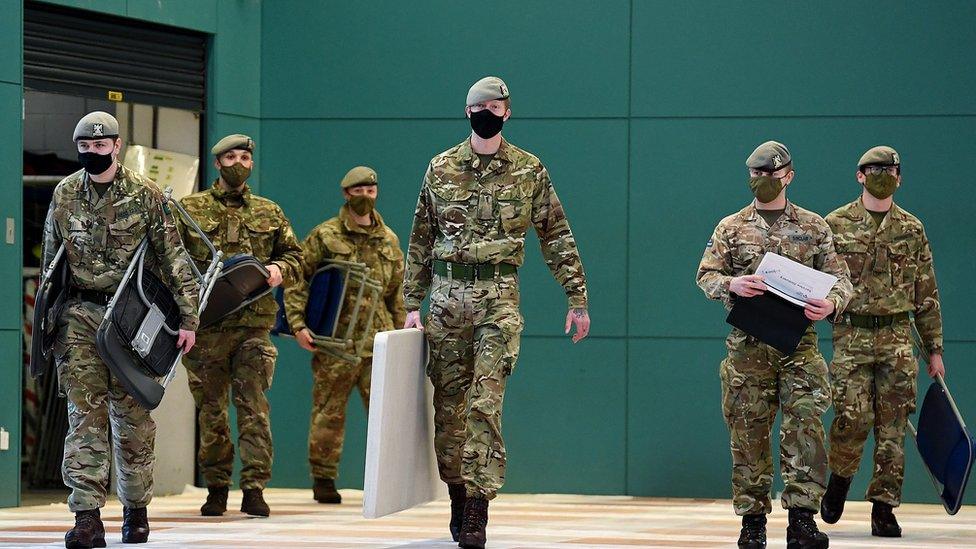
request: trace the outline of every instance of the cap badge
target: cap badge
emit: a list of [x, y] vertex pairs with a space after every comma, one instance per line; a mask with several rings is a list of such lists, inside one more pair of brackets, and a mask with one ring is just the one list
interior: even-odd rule
[[900, 164], [898, 153], [894, 152], [892, 154], [892, 160], [893, 164]]
[[772, 157], [774, 167], [777, 168], [781, 167], [783, 164], [782, 157], [778, 154], [777, 154]]
[[95, 123], [92, 127], [92, 135], [95, 136], [102, 136], [104, 135], [103, 130], [103, 124], [99, 123]]

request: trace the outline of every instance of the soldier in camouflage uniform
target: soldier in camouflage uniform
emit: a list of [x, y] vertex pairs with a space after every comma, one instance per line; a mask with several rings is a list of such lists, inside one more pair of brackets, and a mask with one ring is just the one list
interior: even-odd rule
[[857, 471], [868, 432], [873, 429], [875, 441], [873, 476], [865, 497], [872, 502], [872, 535], [884, 537], [900, 537], [901, 530], [891, 509], [900, 504], [904, 467], [904, 439], [908, 415], [915, 410], [917, 365], [913, 352], [911, 318], [912, 313], [929, 360], [929, 375], [944, 374], [942, 323], [939, 298], [930, 247], [921, 221], [893, 203], [893, 194], [901, 182], [899, 153], [888, 146], [878, 146], [867, 151], [860, 159], [856, 176], [862, 187], [862, 196], [825, 217], [834, 233], [837, 251], [849, 266], [855, 293], [845, 313], [834, 326], [834, 356], [831, 366], [835, 415], [830, 431], [829, 463], [832, 473], [822, 505], [823, 520], [834, 524], [841, 516], [852, 478]]
[[[368, 407], [372, 358], [372, 341], [377, 332], [392, 330], [405, 323], [402, 288], [404, 258], [396, 234], [386, 226], [375, 206], [378, 189], [378, 179], [375, 170], [361, 166], [349, 171], [340, 183], [346, 202], [336, 216], [315, 227], [302, 242], [304, 277], [285, 293], [285, 308], [290, 326], [301, 347], [313, 352], [312, 367], [314, 380], [309, 438], [309, 458], [314, 498], [321, 503], [341, 503], [341, 498], [335, 487], [344, 436], [345, 416], [349, 393], [357, 387], [364, 404]], [[311, 333], [304, 323], [309, 291], [307, 282], [326, 259], [340, 260], [365, 264], [369, 270], [367, 276], [380, 283], [383, 289], [375, 311], [370, 332], [363, 335], [369, 321], [364, 313], [359, 316], [353, 338], [368, 337], [357, 362], [353, 363], [315, 349]], [[336, 329], [336, 334], [346, 334], [354, 307], [352, 294], [359, 287], [352, 280]], [[360, 309], [365, 311], [372, 305], [365, 293]]]
[[[124, 506], [123, 541], [127, 543], [146, 543], [150, 531], [145, 508], [152, 498], [155, 424], [148, 411], [140, 406], [111, 375], [96, 351], [95, 335], [110, 301], [142, 240], [147, 237], [151, 249], [146, 258], [174, 292], [182, 317], [178, 344], [186, 351], [193, 346], [198, 323], [197, 310], [198, 287], [172, 216], [164, 205], [163, 195], [152, 181], [130, 170], [116, 161], [121, 146], [116, 118], [105, 112], [92, 112], [81, 119], [73, 132], [83, 169], [63, 179], [55, 189], [45, 226], [43, 264], [49, 265], [63, 242], [71, 274], [69, 296], [59, 319], [55, 352], [59, 385], [67, 400], [69, 425], [64, 446], [63, 479], [72, 492], [68, 499], [69, 509], [76, 513], [76, 525], [65, 537], [66, 547], [105, 547], [105, 535], [99, 509], [105, 504], [113, 449], [118, 477], [117, 491]], [[108, 444], [111, 423], [113, 445]]]
[[[813, 515], [818, 509], [826, 484], [827, 461], [821, 417], [831, 402], [826, 363], [818, 350], [816, 333], [812, 323], [794, 354], [787, 356], [738, 329], [733, 329], [725, 342], [729, 353], [720, 366], [723, 412], [731, 436], [733, 504], [736, 514], [743, 516], [743, 526], [738, 543], [740, 548], [758, 549], [766, 546], [765, 515], [771, 512], [770, 492], [774, 470], [769, 439], [778, 408], [783, 412], [780, 447], [782, 474], [785, 484], [781, 505], [789, 511], [788, 548], [827, 548], [828, 536], [818, 531]], [[825, 300], [810, 300], [805, 309], [806, 317], [814, 322], [844, 309], [852, 291], [846, 267], [835, 254], [831, 232], [822, 218], [787, 201], [786, 188], [794, 178], [790, 153], [783, 144], [772, 141], [761, 144], [745, 161], [750, 173], [749, 185], [755, 196], [755, 202], [720, 222], [707, 245], [697, 273], [696, 282], [709, 298], [724, 301], [729, 308], [736, 299], [755, 297], [768, 289], [755, 271], [765, 251], [774, 252], [816, 269], [839, 277]]]
[[[270, 478], [273, 453], [267, 392], [271, 385], [278, 351], [268, 337], [277, 311], [276, 300], [270, 294], [200, 331], [197, 349], [185, 357], [190, 387], [198, 409], [200, 444], [198, 460], [210, 494], [200, 512], [205, 516], [219, 516], [225, 512], [234, 459], [228, 415], [228, 392], [232, 397], [237, 412], [238, 438], [242, 464], [240, 485], [243, 490], [242, 511], [254, 516], [268, 516], [270, 511], [263, 498], [263, 489]], [[216, 247], [228, 257], [245, 253], [266, 265], [270, 275], [267, 284], [289, 286], [301, 278], [301, 250], [290, 224], [280, 207], [272, 201], [252, 194], [246, 182], [253, 165], [254, 142], [247, 136], [237, 134], [224, 137], [212, 149], [220, 176], [210, 189], [183, 198], [181, 203]], [[181, 230], [189, 254], [202, 265], [209, 259], [209, 250], [196, 232], [184, 225]]]
[[430, 291], [430, 313], [425, 322], [431, 353], [428, 373], [434, 386], [435, 444], [441, 478], [448, 484], [452, 502], [451, 533], [465, 547], [484, 547], [488, 502], [504, 482], [506, 454], [501, 432], [501, 414], [505, 384], [517, 361], [523, 319], [519, 311], [519, 289], [517, 269], [523, 261], [525, 234], [531, 225], [537, 232], [545, 261], [568, 296], [567, 332], [575, 325], [574, 343], [585, 338], [589, 329], [585, 276], [574, 237], [546, 169], [537, 157], [501, 139], [502, 124], [511, 116], [508, 88], [498, 77], [487, 77], [474, 84], [467, 95], [466, 112], [471, 122], [472, 136], [433, 158], [424, 177], [410, 238], [404, 287], [405, 305], [408, 312], [406, 327], [421, 327], [419, 308]]

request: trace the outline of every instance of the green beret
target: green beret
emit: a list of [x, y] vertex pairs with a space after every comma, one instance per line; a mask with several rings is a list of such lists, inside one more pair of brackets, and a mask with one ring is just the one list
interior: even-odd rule
[[789, 151], [786, 146], [781, 143], [774, 141], [767, 141], [755, 149], [746, 160], [746, 164], [748, 168], [756, 169], [773, 172], [791, 163], [791, 156]]
[[465, 105], [470, 106], [487, 101], [509, 98], [509, 91], [507, 86], [499, 77], [489, 76], [479, 80], [469, 89]]
[[341, 188], [346, 189], [357, 186], [364, 185], [378, 185], [378, 180], [376, 172], [371, 168], [363, 166], [357, 166], [350, 170], [343, 178], [341, 182]]
[[231, 150], [238, 149], [253, 152], [255, 145], [254, 141], [247, 135], [239, 134], [232, 134], [223, 138], [212, 147], [211, 152], [214, 156], [219, 156]]
[[73, 141], [93, 139], [114, 138], [119, 136], [119, 125], [117, 119], [112, 115], [106, 112], [100, 111], [95, 111], [84, 116], [77, 124], [73, 134]]
[[894, 149], [888, 146], [877, 146], [870, 149], [863, 154], [858, 163], [858, 168], [869, 165], [894, 166], [900, 165], [900, 156]]

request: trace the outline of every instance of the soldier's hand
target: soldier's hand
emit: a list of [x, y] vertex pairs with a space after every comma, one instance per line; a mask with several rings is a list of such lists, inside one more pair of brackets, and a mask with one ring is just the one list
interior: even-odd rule
[[283, 280], [280, 268], [275, 264], [271, 264], [266, 266], [269, 272], [269, 276], [266, 282], [273, 288], [279, 286]]
[[195, 344], [195, 332], [187, 330], [180, 329], [178, 335], [178, 340], [176, 344], [177, 347], [182, 349], [184, 353], [189, 352]]
[[835, 308], [833, 303], [831, 301], [824, 299], [812, 299], [806, 303], [804, 313], [807, 318], [813, 321], [818, 321], [823, 319], [833, 313]]
[[404, 329], [417, 328], [423, 331], [424, 327], [421, 320], [420, 311], [411, 311], [407, 313], [406, 318], [404, 325]]
[[315, 350], [311, 333], [307, 328], [304, 328], [294, 335], [300, 347], [313, 353]]
[[587, 337], [590, 326], [590, 319], [587, 310], [582, 308], [576, 308], [569, 311], [566, 318], [565, 331], [566, 335], [570, 333], [571, 326], [575, 326], [575, 332], [571, 338], [574, 344]]
[[945, 376], [945, 369], [942, 356], [942, 354], [932, 353], [929, 359], [927, 368], [929, 376], [933, 378], [939, 376]]
[[729, 288], [731, 292], [739, 296], [748, 298], [757, 296], [763, 294], [767, 288], [763, 281], [763, 276], [754, 274], [735, 277], [731, 279]]

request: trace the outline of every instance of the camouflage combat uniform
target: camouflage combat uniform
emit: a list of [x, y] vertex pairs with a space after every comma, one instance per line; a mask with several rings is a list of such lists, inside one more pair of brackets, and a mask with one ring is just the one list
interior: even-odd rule
[[406, 310], [417, 311], [430, 290], [430, 312], [425, 323], [431, 353], [428, 373], [434, 386], [435, 446], [442, 480], [450, 484], [465, 484], [468, 496], [491, 499], [504, 482], [506, 455], [501, 432], [501, 414], [505, 384], [516, 363], [523, 320], [519, 310], [518, 276], [514, 273], [476, 281], [435, 274], [435, 260], [457, 263], [519, 266], [523, 263], [525, 235], [531, 224], [538, 234], [545, 262], [567, 294], [570, 308], [586, 308], [587, 296], [584, 271], [573, 234], [546, 170], [537, 157], [504, 141], [490, 163], [484, 167], [467, 140], [432, 159], [424, 179], [411, 232], [404, 287]]
[[[782, 474], [785, 484], [782, 500], [783, 507], [818, 510], [826, 485], [827, 458], [821, 417], [831, 402], [827, 366], [818, 349], [815, 328], [810, 326], [794, 354], [786, 356], [738, 329], [733, 329], [726, 341], [728, 355], [720, 367], [723, 413], [731, 435], [733, 506], [738, 515], [770, 513], [771, 509], [770, 493], [773, 474], [770, 437], [778, 407], [783, 413], [780, 447]], [[770, 227], [752, 204], [721, 221], [710, 239], [697, 273], [697, 283], [710, 299], [724, 300], [729, 307], [734, 299], [728, 288], [733, 277], [754, 274], [765, 251], [774, 252], [821, 271], [837, 276], [839, 280], [827, 297], [840, 312], [850, 298], [851, 287], [846, 268], [835, 252], [830, 229], [818, 215], [788, 203], [782, 216]]]
[[837, 252], [848, 263], [855, 293], [845, 313], [879, 318], [903, 313], [888, 326], [873, 328], [854, 327], [847, 315], [834, 328], [834, 356], [831, 366], [835, 415], [830, 432], [830, 468], [841, 477], [852, 477], [857, 471], [868, 432], [873, 428], [875, 437], [874, 472], [866, 495], [867, 499], [899, 506], [904, 472], [904, 438], [908, 415], [915, 410], [917, 365], [913, 352], [910, 320], [905, 313], [913, 313], [927, 354], [942, 354], [943, 346], [941, 311], [930, 247], [921, 221], [894, 204], [878, 227], [859, 199], [830, 213], [826, 219], [834, 233]]
[[[209, 487], [230, 486], [233, 467], [234, 449], [230, 431], [228, 409], [228, 391], [232, 394], [237, 413], [238, 437], [242, 464], [240, 485], [244, 489], [263, 488], [270, 478], [273, 453], [267, 393], [272, 381], [278, 351], [268, 337], [278, 308], [274, 296], [270, 294], [211, 326], [201, 329], [195, 346], [184, 360], [188, 373], [190, 388], [199, 410], [200, 449], [199, 460], [202, 474]], [[251, 255], [263, 264], [275, 263], [281, 270], [284, 286], [290, 286], [301, 277], [301, 250], [290, 224], [280, 207], [270, 200], [252, 195], [246, 183], [242, 192], [224, 192], [215, 183], [210, 189], [182, 198], [181, 203], [225, 258], [240, 254]], [[196, 232], [184, 224], [180, 228], [187, 250], [202, 267], [209, 259], [209, 250]]]
[[[371, 330], [358, 363], [354, 364], [322, 352], [315, 352], [312, 361], [313, 378], [311, 419], [309, 433], [309, 459], [312, 478], [318, 479], [336, 479], [342, 450], [347, 402], [352, 388], [357, 388], [364, 403], [368, 408], [372, 359], [372, 340], [376, 333], [403, 327], [405, 320], [402, 291], [404, 257], [396, 234], [385, 225], [378, 211], [371, 212], [374, 222], [369, 228], [358, 225], [351, 217], [348, 205], [344, 205], [338, 215], [315, 227], [303, 241], [304, 278], [285, 292], [285, 303], [289, 324], [294, 334], [305, 328], [305, 310], [308, 297], [308, 281], [325, 259], [331, 259], [363, 263], [369, 268], [368, 277], [380, 283], [383, 289], [375, 311]], [[349, 324], [354, 302], [350, 294], [359, 287], [351, 283], [347, 291], [347, 299], [337, 323], [336, 334], [344, 334]], [[358, 319], [354, 339], [366, 329], [367, 317], [362, 313]], [[360, 310], [365, 311], [371, 304], [365, 293]]]
[[[195, 331], [198, 323], [197, 308], [199, 287], [181, 243], [174, 217], [163, 204], [163, 195], [152, 181], [120, 165], [114, 181], [101, 198], [89, 184], [90, 179], [83, 170], [64, 178], [56, 187], [45, 225], [44, 265], [49, 265], [62, 242], [66, 247], [72, 291], [80, 290], [85, 295], [69, 298], [60, 317], [55, 351], [59, 386], [67, 398], [69, 425], [64, 447], [63, 481], [73, 491], [68, 499], [69, 508], [74, 512], [100, 508], [105, 504], [110, 472], [109, 421], [112, 431], [120, 499], [127, 508], [143, 508], [152, 498], [154, 456], [155, 424], [148, 411], [140, 406], [110, 374], [95, 348], [95, 334], [104, 316], [106, 302], [116, 290], [141, 241], [148, 236], [150, 247], [147, 260], [174, 291], [181, 312], [183, 329]], [[100, 294], [100, 303], [89, 299]]]

